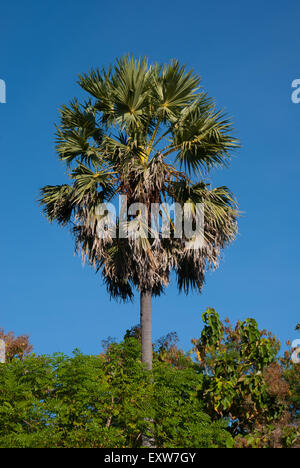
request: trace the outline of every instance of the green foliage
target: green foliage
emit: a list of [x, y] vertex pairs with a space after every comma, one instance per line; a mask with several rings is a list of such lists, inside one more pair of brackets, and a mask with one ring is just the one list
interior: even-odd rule
[[228, 431], [225, 430], [228, 424], [227, 421], [221, 420], [213, 422], [208, 415], [203, 410], [203, 404], [197, 397], [196, 388], [202, 383], [202, 375], [197, 372], [197, 366], [191, 366], [187, 368], [175, 371], [171, 364], [160, 363], [154, 366], [154, 394], [153, 405], [156, 423], [155, 428], [156, 439], [159, 445], [163, 447], [187, 448], [192, 447], [198, 448], [219, 447], [229, 447], [233, 445], [233, 441]]
[[259, 430], [255, 430], [249, 434], [242, 436], [237, 436], [235, 440], [235, 447], [238, 448], [300, 448], [300, 431], [299, 427], [292, 425], [285, 425], [281, 427], [275, 423], [276, 424], [269, 424]]
[[216, 447], [298, 447], [300, 443], [299, 418], [299, 387], [300, 365], [292, 362], [290, 350], [283, 358], [276, 359], [279, 343], [271, 334], [258, 330], [257, 323], [250, 319], [237, 323], [234, 328], [228, 323], [223, 324], [214, 309], [208, 309], [203, 315], [204, 326], [199, 340], [193, 340], [197, 358], [193, 359], [193, 353], [184, 353], [177, 345], [177, 333], [170, 333], [158, 340], [154, 347], [153, 372], [148, 372], [140, 362], [141, 344], [141, 331], [139, 325], [127, 331], [121, 344], [108, 339], [103, 353], [98, 356], [86, 356], [77, 351], [70, 357], [58, 354], [51, 356], [21, 355], [0, 366], [0, 447], [140, 447], [143, 443], [143, 436], [154, 436], [156, 446], [169, 448]]
[[[290, 393], [290, 397], [289, 402], [293, 418], [294, 421], [295, 419], [299, 425], [300, 423], [300, 363], [294, 362], [293, 357], [297, 351], [291, 348], [291, 343], [287, 342], [289, 349], [285, 352], [284, 357], [279, 360], [283, 369], [285, 378], [289, 385]], [[296, 330], [300, 329], [297, 325]]]
[[192, 367], [180, 369], [167, 362], [155, 359], [153, 379], [140, 362], [140, 344], [137, 338], [128, 335], [121, 344], [111, 343], [101, 356], [85, 356], [76, 351], [72, 357], [60, 355], [48, 356], [38, 356], [32, 355], [21, 360], [15, 359], [0, 367], [0, 447], [120, 447], [139, 447], [142, 443], [141, 435], [149, 429], [149, 419], [152, 420], [158, 446], [163, 447], [196, 447], [229, 446], [233, 444], [230, 434], [226, 431], [224, 422], [211, 422], [210, 417], [203, 412], [202, 406], [196, 397], [195, 389], [202, 377]]
[[256, 320], [248, 319], [242, 322], [237, 322], [235, 329], [229, 324], [223, 326], [215, 309], [209, 309], [202, 315], [205, 325], [199, 340], [194, 340], [195, 349], [204, 371], [203, 385], [199, 390], [199, 398], [204, 400], [208, 410], [214, 420], [220, 417], [227, 417], [231, 419], [230, 429], [233, 434], [248, 432], [254, 424], [279, 417], [283, 409], [282, 403], [276, 396], [270, 393], [264, 373], [269, 366], [275, 362], [277, 353], [279, 349], [279, 343], [272, 335], [267, 336], [265, 331], [259, 332]]
[[[1, 367], [0, 377], [1, 381], [0, 403], [1, 419], [0, 443], [3, 448], [13, 446], [20, 447], [93, 446], [100, 436], [103, 444], [116, 443], [123, 440], [121, 431], [106, 431], [106, 422], [110, 413], [110, 405], [108, 380], [103, 371], [100, 359], [77, 354], [71, 359], [59, 355], [51, 357], [40, 357], [32, 356], [20, 361], [15, 360], [11, 363]], [[97, 414], [96, 420], [92, 414]]]
[[286, 368], [284, 375], [286, 379], [289, 384], [290, 388], [290, 403], [291, 403], [294, 416], [296, 418], [300, 421], [300, 363], [296, 364], [290, 364], [287, 370]]

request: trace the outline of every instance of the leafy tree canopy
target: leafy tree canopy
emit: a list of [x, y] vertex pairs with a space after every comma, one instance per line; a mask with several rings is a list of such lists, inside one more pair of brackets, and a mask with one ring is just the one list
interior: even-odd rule
[[284, 447], [299, 446], [300, 440], [299, 419], [299, 398], [300, 366], [291, 361], [291, 351], [278, 359], [279, 343], [271, 333], [259, 330], [255, 320], [249, 319], [232, 326], [227, 319], [223, 324], [214, 309], [208, 309], [203, 315], [204, 327], [199, 339], [193, 340], [194, 349], [187, 354], [178, 347], [177, 333], [170, 333], [158, 340], [154, 346], [153, 375], [149, 374], [140, 361], [141, 335], [139, 325], [127, 330], [123, 341], [117, 344], [111, 337], [104, 342], [104, 352], [97, 356], [85, 356], [76, 350], [71, 357], [59, 354], [51, 356], [38, 356], [21, 352], [0, 366], [0, 447], [141, 447], [143, 434], [154, 434], [156, 447]]

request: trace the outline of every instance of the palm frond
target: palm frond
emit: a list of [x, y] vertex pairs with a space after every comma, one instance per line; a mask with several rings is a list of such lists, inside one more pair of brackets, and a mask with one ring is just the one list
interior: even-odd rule
[[206, 173], [213, 167], [226, 165], [230, 162], [231, 151], [239, 146], [238, 140], [232, 136], [232, 123], [219, 111], [215, 111], [211, 100], [208, 100], [207, 96], [203, 94], [200, 99], [196, 100], [192, 105], [183, 109], [180, 117], [176, 125], [174, 126], [172, 143], [166, 149], [165, 155], [175, 152], [176, 156], [176, 160], [184, 169], [197, 174], [202, 172]]
[[74, 197], [77, 202], [81, 202], [87, 193], [92, 194], [96, 194], [96, 193], [100, 187], [101, 191], [102, 196], [97, 198], [99, 202], [112, 197], [115, 191], [113, 180], [113, 176], [111, 172], [104, 171], [102, 170], [95, 172], [91, 169], [83, 164], [79, 162], [76, 168], [72, 171], [71, 176], [75, 180], [74, 187]]
[[56, 221], [63, 226], [69, 223], [74, 209], [74, 194], [73, 187], [66, 184], [62, 185], [52, 186], [46, 186], [41, 189], [41, 196], [39, 200], [40, 204], [43, 208], [43, 211], [49, 221], [51, 222], [55, 220]]
[[167, 65], [155, 68], [155, 78], [152, 90], [156, 101], [157, 109], [157, 113], [163, 117], [166, 120], [172, 121], [177, 120], [178, 116], [183, 108], [187, 106], [194, 100], [199, 89], [200, 77], [194, 74], [193, 70], [187, 72], [185, 66], [181, 66], [177, 60], [171, 60]]

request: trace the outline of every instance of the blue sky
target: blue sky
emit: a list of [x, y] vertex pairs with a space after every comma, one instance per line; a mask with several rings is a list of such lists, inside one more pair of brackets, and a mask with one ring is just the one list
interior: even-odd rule
[[226, 315], [233, 321], [250, 317], [257, 319], [260, 327], [270, 329], [284, 342], [296, 338], [295, 326], [299, 319], [299, 232], [300, 224], [299, 201], [299, 179], [300, 175], [299, 140], [300, 106], [291, 102], [292, 80], [300, 78], [299, 37], [300, 5], [297, 0], [284, 2], [196, 1], [153, 1], [143, 8], [138, 1], [47, 1], [2, 2], [0, 21], [0, 76], [7, 84], [7, 104], [0, 104], [1, 210], [0, 327], [29, 335], [37, 353], [70, 352], [76, 347], [89, 354], [100, 352], [101, 340], [109, 336], [120, 338], [128, 328], [139, 321], [139, 301], [124, 306], [110, 300], [100, 278], [88, 267], [83, 267], [79, 258], [74, 256], [71, 235], [66, 231], [49, 223], [42, 217], [37, 201], [40, 187], [47, 184], [58, 184], [64, 181], [64, 166], [56, 158], [54, 148], [54, 127], [60, 105], [83, 93], [76, 83], [77, 75], [97, 66], [104, 66], [126, 53], [149, 56], [150, 61], [166, 62], [171, 58], [177, 58], [202, 76], [202, 85], [234, 119], [236, 132], [243, 145], [234, 158], [230, 168], [217, 171], [212, 175], [212, 185], [228, 185], [236, 196], [244, 216], [239, 220], [239, 237], [224, 253], [220, 268], [208, 276], [202, 295], [178, 295], [175, 283], [171, 284], [164, 296], [153, 301], [153, 329], [154, 339], [170, 331], [177, 331], [183, 347], [188, 350], [191, 338], [197, 338], [201, 330], [201, 313], [208, 307], [215, 307], [223, 319]]

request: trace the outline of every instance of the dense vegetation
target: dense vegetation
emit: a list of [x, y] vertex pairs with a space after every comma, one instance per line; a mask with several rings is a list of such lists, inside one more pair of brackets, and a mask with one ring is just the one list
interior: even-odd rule
[[140, 360], [140, 330], [137, 326], [128, 331], [120, 344], [108, 340], [104, 345], [104, 352], [97, 356], [87, 356], [75, 351], [72, 357], [56, 354], [52, 356], [39, 356], [32, 354], [27, 337], [14, 338], [11, 334], [6, 363], [0, 366], [0, 447], [141, 447], [143, 434], [150, 431], [149, 437], [154, 437], [156, 447], [284, 447], [299, 446], [299, 422], [297, 418], [300, 408], [300, 365], [292, 363], [288, 351], [284, 358], [277, 358], [279, 344], [272, 335], [258, 329], [255, 320], [239, 321], [234, 328], [228, 322], [222, 323], [214, 309], [209, 309], [202, 315], [205, 325], [199, 339], [193, 340], [194, 349], [188, 354], [178, 348], [176, 333], [171, 333], [157, 342], [154, 348], [153, 373], [147, 372]]

